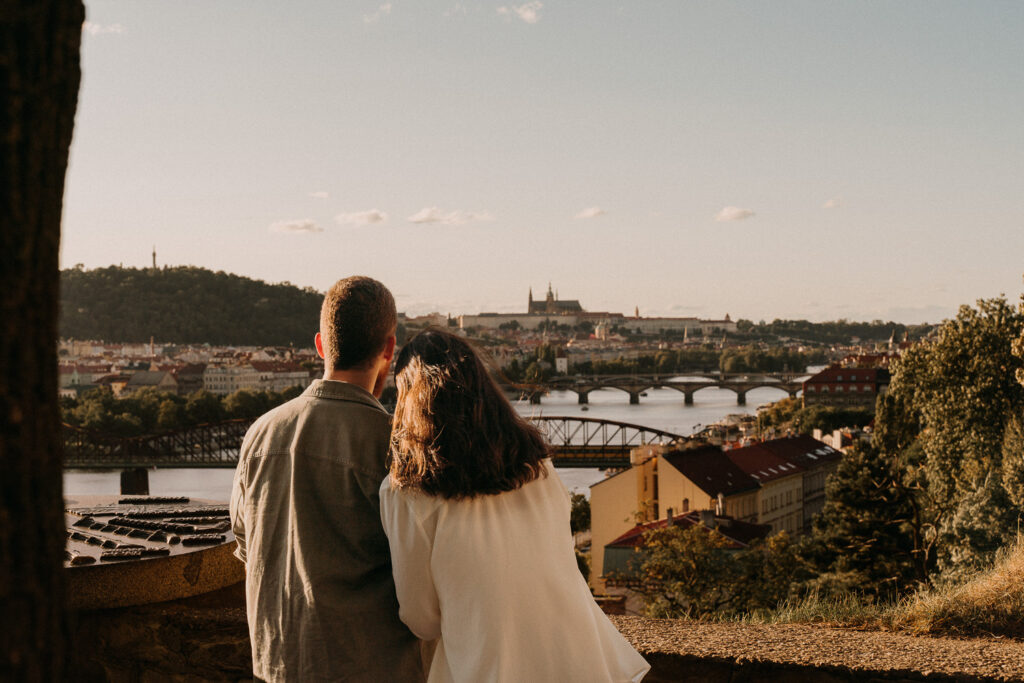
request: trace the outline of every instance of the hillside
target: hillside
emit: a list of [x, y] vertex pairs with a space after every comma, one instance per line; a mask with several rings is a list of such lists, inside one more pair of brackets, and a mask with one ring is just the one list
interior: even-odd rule
[[124, 342], [146, 342], [152, 337], [159, 341], [173, 343], [208, 343], [222, 345], [283, 345], [310, 346], [317, 330], [322, 294], [310, 288], [302, 289], [289, 284], [272, 284], [236, 275], [188, 266], [142, 269], [111, 266], [92, 270], [70, 269], [61, 271], [61, 306], [59, 328], [61, 338], [91, 339]]

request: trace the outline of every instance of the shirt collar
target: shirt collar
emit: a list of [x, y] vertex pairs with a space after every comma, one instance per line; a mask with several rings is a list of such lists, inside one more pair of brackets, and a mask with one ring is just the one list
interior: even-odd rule
[[382, 405], [373, 395], [362, 388], [350, 383], [336, 380], [330, 380], [316, 379], [304, 390], [303, 395], [320, 398], [351, 401], [367, 404], [380, 410], [386, 412]]

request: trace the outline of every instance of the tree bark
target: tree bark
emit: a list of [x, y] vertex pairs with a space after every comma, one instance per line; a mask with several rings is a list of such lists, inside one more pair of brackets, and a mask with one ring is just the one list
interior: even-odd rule
[[65, 680], [69, 645], [62, 568], [65, 538], [62, 497], [61, 437], [57, 396], [56, 350], [59, 276], [58, 256], [64, 183], [80, 78], [79, 51], [84, 11], [81, 0], [0, 0], [0, 680], [34, 681]]

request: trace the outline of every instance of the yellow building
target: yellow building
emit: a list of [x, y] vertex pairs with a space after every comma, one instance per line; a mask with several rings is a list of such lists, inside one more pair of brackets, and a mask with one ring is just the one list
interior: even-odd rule
[[727, 451], [724, 455], [761, 485], [757, 493], [757, 523], [771, 525], [772, 534], [783, 531], [794, 537], [803, 533], [803, 489], [804, 469], [771, 452], [760, 443]]
[[714, 510], [718, 516], [727, 516], [745, 522], [756, 522], [758, 483], [727, 458], [718, 447], [704, 446], [688, 449], [653, 445], [636, 448], [631, 454], [632, 467], [591, 487], [591, 514], [592, 546], [590, 585], [595, 591], [603, 592], [604, 552], [605, 546], [636, 526], [666, 517], [671, 509], [673, 515], [681, 515], [694, 510]]

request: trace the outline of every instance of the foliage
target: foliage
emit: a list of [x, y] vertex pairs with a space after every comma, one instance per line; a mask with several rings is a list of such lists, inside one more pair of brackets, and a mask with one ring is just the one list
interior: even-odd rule
[[700, 526], [687, 527], [671, 526], [647, 531], [639, 562], [639, 592], [644, 595], [648, 616], [675, 618], [744, 613], [760, 609], [770, 609], [789, 596], [807, 576], [807, 566], [786, 533], [779, 533], [742, 550], [731, 549], [732, 543], [717, 531]]
[[582, 552], [578, 549], [575, 550], [575, 555], [577, 566], [585, 580], [589, 581], [590, 569], [590, 558], [589, 553]]
[[908, 590], [919, 577], [914, 559], [914, 542], [908, 523], [914, 512], [905, 489], [900, 485], [901, 471], [896, 460], [885, 456], [873, 445], [858, 444], [845, 454], [833, 476], [826, 483], [826, 506], [815, 519], [813, 541], [805, 551], [822, 573], [809, 587], [826, 596], [853, 589], [872, 595], [891, 597]]
[[737, 320], [737, 329], [742, 335], [759, 338], [785, 338], [824, 344], [842, 344], [849, 343], [854, 339], [865, 341], [883, 342], [894, 336], [901, 341], [906, 334], [913, 340], [921, 339], [932, 331], [933, 325], [906, 325], [899, 323], [876, 320], [869, 322], [859, 322], [842, 319], [833, 321], [815, 323], [804, 320], [784, 320], [776, 319], [769, 323], [762, 321], [756, 324], [748, 320]]
[[722, 371], [728, 373], [759, 372], [803, 372], [809, 364], [822, 362], [825, 358], [824, 351], [797, 351], [782, 347], [763, 348], [750, 346], [724, 349], [720, 351], [710, 347], [661, 350], [654, 354], [630, 358], [577, 362], [570, 371], [574, 374], [591, 375], [651, 374], [679, 374], [687, 372], [711, 372]]
[[772, 430], [778, 434], [790, 432], [802, 434], [810, 434], [816, 429], [821, 429], [824, 434], [845, 427], [863, 427], [870, 423], [874, 417], [874, 411], [870, 408], [815, 405], [803, 407], [801, 399], [785, 398], [759, 411], [758, 416], [761, 431]]
[[571, 494], [570, 522], [571, 532], [575, 534], [591, 529], [591, 512], [589, 500], [583, 494], [575, 493]]
[[[934, 342], [913, 346], [894, 366], [891, 388], [891, 411], [885, 415], [885, 438], [889, 443], [906, 443], [909, 434], [918, 429], [921, 456], [918, 462], [906, 462], [909, 477], [917, 467], [915, 496], [923, 517], [938, 530], [936, 565], [946, 579], [955, 578], [984, 566], [1015, 534], [1019, 508], [1014, 508], [1003, 485], [1003, 454], [1007, 439], [1007, 427], [1024, 407], [1024, 388], [1014, 378], [1024, 365], [1012, 352], [1013, 344], [1024, 332], [1024, 317], [1001, 298], [979, 301], [977, 308], [961, 306], [956, 318], [942, 325]], [[909, 450], [905, 447], [900, 451], [886, 451], [894, 457]]]
[[144, 388], [124, 398], [115, 398], [112, 392], [103, 388], [89, 390], [76, 399], [61, 399], [62, 418], [65, 423], [119, 436], [137, 436], [181, 429], [236, 418], [253, 419], [301, 393], [301, 387], [292, 387], [282, 392], [241, 390], [224, 397], [200, 390], [186, 396]]
[[189, 343], [308, 346], [317, 330], [322, 295], [311, 288], [300, 289], [288, 283], [275, 284], [191, 266], [139, 269], [113, 266], [91, 270], [77, 268], [61, 271], [60, 336], [68, 338], [145, 342], [152, 337], [164, 342]]

